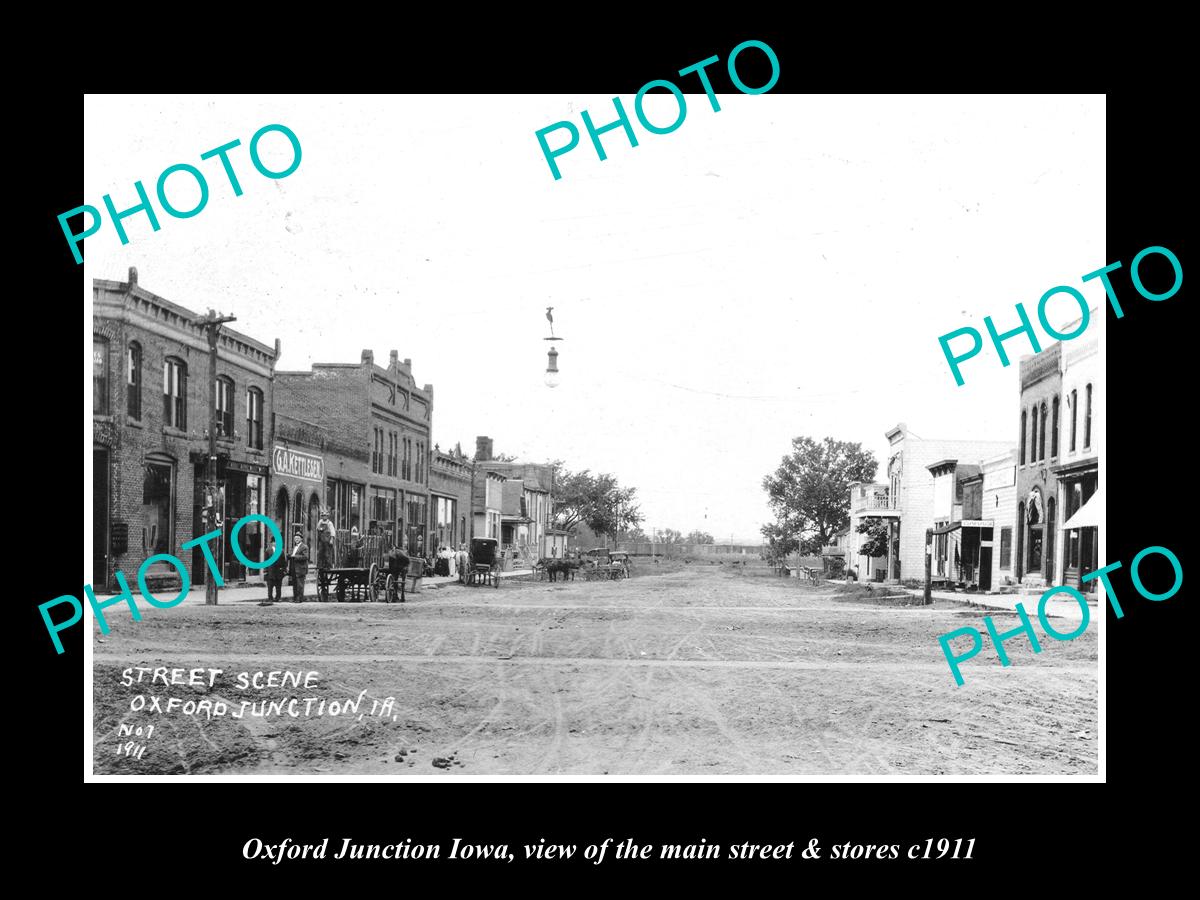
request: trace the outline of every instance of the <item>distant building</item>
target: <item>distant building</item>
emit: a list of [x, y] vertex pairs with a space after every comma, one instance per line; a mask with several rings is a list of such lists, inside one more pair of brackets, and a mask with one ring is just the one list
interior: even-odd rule
[[471, 536], [470, 521], [472, 514], [472, 484], [475, 472], [473, 461], [457, 446], [449, 452], [441, 451], [436, 445], [431, 459], [430, 480], [430, 528], [433, 547], [447, 546], [456, 549], [462, 544], [469, 542]]
[[513, 558], [527, 562], [561, 553], [565, 544], [562, 533], [550, 534], [553, 505], [554, 467], [548, 464], [493, 459], [493, 440], [485, 435], [476, 438], [475, 464], [478, 470], [504, 477], [500, 507], [501, 512], [499, 538], [503, 549], [510, 551]]
[[1063, 448], [1060, 439], [1062, 376], [1060, 367], [1062, 343], [1054, 343], [1038, 353], [1020, 360], [1020, 389], [1018, 443], [1016, 544], [1015, 577], [1022, 585], [1036, 593], [1057, 582], [1059, 508], [1056, 469]]
[[[928, 467], [940, 461], [953, 460], [956, 464], [978, 465], [982, 459], [1007, 450], [1007, 442], [957, 439], [925, 439], [913, 434], [903, 422], [886, 433], [890, 445], [886, 482], [851, 484], [850, 489], [851, 520], [847, 543], [847, 565], [855, 569], [860, 580], [923, 579], [924, 570], [926, 530], [953, 513], [941, 500], [935, 507], [934, 475]], [[878, 519], [887, 530], [886, 554], [868, 558], [861, 552], [866, 538], [857, 528], [868, 519]], [[956, 481], [951, 497], [958, 496]]]
[[[220, 327], [214, 391], [206, 333], [197, 314], [140, 287], [136, 268], [130, 268], [127, 282], [94, 279], [92, 396], [93, 474], [93, 535], [92, 584], [97, 590], [111, 588], [114, 571], [121, 570], [131, 583], [143, 561], [156, 554], [171, 554], [190, 564], [192, 583], [205, 583], [209, 570], [198, 545], [190, 554], [180, 546], [216, 526], [204, 524], [211, 403], [216, 402], [217, 490], [214, 501], [224, 540], [210, 546], [226, 582], [259, 576], [239, 562], [229, 543], [236, 522], [249, 514], [263, 514], [270, 470], [270, 432], [273, 375], [280, 350], [278, 339], [272, 347], [225, 326]], [[239, 530], [240, 549], [248, 559], [263, 560], [266, 539], [262, 523], [255, 522]], [[154, 563], [146, 573], [154, 583], [179, 585], [181, 579], [170, 563]]]
[[994, 521], [991, 584], [991, 590], [998, 591], [1015, 583], [1014, 570], [1014, 525], [1016, 514], [1016, 488], [1017, 450], [1011, 447], [1007, 452], [984, 459], [981, 464], [983, 484], [982, 517]]
[[1083, 584], [1081, 576], [1097, 569], [1099, 530], [1103, 517], [1102, 497], [1097, 496], [1099, 461], [1099, 419], [1101, 380], [1099, 376], [1098, 339], [1094, 330], [1062, 347], [1062, 407], [1065, 413], [1058, 464], [1051, 468], [1057, 482], [1063, 539], [1063, 556], [1058, 569], [1060, 575], [1055, 584], [1066, 584], [1085, 591], [1094, 591], [1096, 580]]

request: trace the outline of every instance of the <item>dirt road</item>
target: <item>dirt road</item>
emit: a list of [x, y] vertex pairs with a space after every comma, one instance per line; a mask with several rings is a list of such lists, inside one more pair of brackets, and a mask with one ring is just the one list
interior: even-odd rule
[[[247, 604], [153, 610], [139, 622], [121, 618], [95, 648], [95, 771], [102, 774], [213, 773], [446, 774], [731, 774], [766, 775], [1058, 773], [1094, 774], [1097, 769], [1097, 624], [1072, 642], [1045, 640], [1036, 656], [1023, 637], [1008, 642], [1013, 665], [1004, 669], [990, 645], [963, 668], [966, 685], [956, 688], [936, 636], [968, 624], [983, 630], [982, 616], [989, 611], [1002, 632], [1019, 624], [1015, 615], [939, 603], [931, 607], [886, 607], [772, 576], [760, 569], [737, 575], [725, 567], [687, 567], [617, 582], [507, 582], [499, 589], [450, 586], [406, 604]], [[198, 685], [153, 683], [122, 685], [122, 671], [137, 667], [223, 670]], [[237, 673], [317, 672], [315, 687], [241, 687]], [[230, 714], [166, 711], [167, 699], [227, 704]], [[330, 715], [328, 703], [361, 697], [355, 714]], [[325, 700], [325, 714], [296, 715], [309, 697]], [[118, 734], [122, 724], [156, 728], [146, 737]], [[283, 700], [257, 717], [253, 704]], [[141, 695], [148, 708], [130, 711]], [[151, 694], [163, 709], [151, 712]]]

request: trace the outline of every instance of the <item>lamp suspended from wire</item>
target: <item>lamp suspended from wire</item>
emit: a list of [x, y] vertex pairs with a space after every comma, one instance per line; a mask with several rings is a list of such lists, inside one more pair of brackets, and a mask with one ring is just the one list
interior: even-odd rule
[[[547, 367], [545, 371], [544, 380], [545, 384], [551, 388], [557, 387], [560, 382], [560, 376], [557, 364], [558, 351], [552, 345], [548, 353]], [[560, 341], [564, 339], [554, 335], [553, 306], [546, 307], [546, 317], [550, 326], [550, 336], [543, 339], [549, 341]]]

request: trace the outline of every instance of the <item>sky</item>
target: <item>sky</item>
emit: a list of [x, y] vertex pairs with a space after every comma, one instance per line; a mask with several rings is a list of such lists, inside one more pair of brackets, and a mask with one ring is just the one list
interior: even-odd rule
[[[161, 171], [180, 162], [200, 168], [211, 191], [206, 208], [191, 218], [173, 219], [154, 201], [161, 227], [156, 233], [141, 213], [124, 220], [130, 243], [122, 246], [109, 219], [86, 246], [85, 277], [124, 281], [133, 265], [143, 288], [199, 313], [210, 307], [238, 316], [234, 329], [282, 349], [279, 370], [305, 370], [314, 362], [357, 362], [366, 348], [384, 365], [392, 348], [411, 360], [417, 383], [434, 385], [433, 441], [473, 452], [476, 435], [492, 436], [496, 452], [613, 474], [638, 491], [646, 528], [708, 531], [720, 540], [755, 541], [771, 515], [761, 486], [799, 435], [859, 442], [886, 461], [886, 431], [903, 420], [921, 437], [1017, 440], [1017, 356], [1030, 351], [1023, 337], [1006, 343], [1014, 364], [1003, 368], [991, 346], [963, 366], [965, 385], [956, 387], [937, 337], [992, 316], [1003, 331], [1017, 325], [1017, 301], [1035, 318], [1038, 299], [1054, 285], [1071, 285], [1102, 309], [1103, 287], [1080, 277], [1110, 262], [1105, 257], [1105, 109], [1103, 96], [938, 97], [719, 94], [720, 113], [702, 95], [687, 95], [687, 116], [676, 132], [653, 136], [633, 118], [637, 148], [618, 129], [601, 136], [609, 158], [599, 161], [579, 117], [586, 108], [598, 126], [615, 118], [611, 95], [373, 96], [86, 96], [84, 202], [102, 209], [106, 193], [119, 210], [136, 205], [135, 180], [152, 196]], [[249, 139], [263, 125], [289, 126], [303, 147], [299, 168], [282, 180], [259, 176], [248, 156]], [[534, 132], [563, 119], [576, 123], [582, 143], [557, 159], [563, 178], [553, 179]], [[273, 132], [259, 144], [264, 165], [280, 171], [292, 160], [287, 139]], [[553, 306], [561, 384], [545, 386], [547, 307]], [[194, 207], [200, 193], [188, 174], [168, 179], [167, 196], [178, 209]], [[219, 163], [200, 154], [238, 138], [229, 155], [244, 193], [236, 197]], [[667, 124], [678, 115], [672, 96], [650, 94], [644, 107], [651, 122]], [[1059, 326], [1079, 315], [1074, 303], [1059, 296], [1048, 309]]]

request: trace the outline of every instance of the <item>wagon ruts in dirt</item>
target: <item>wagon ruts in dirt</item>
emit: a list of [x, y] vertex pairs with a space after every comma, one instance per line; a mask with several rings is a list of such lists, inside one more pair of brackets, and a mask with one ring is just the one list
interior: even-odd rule
[[481, 584], [488, 585], [498, 588], [500, 567], [499, 542], [493, 538], [477, 538], [471, 538], [469, 557], [469, 566], [467, 572], [467, 583], [473, 586]]
[[408, 557], [393, 546], [389, 534], [373, 534], [359, 535], [355, 532], [341, 529], [333, 540], [331, 566], [317, 569], [318, 600], [329, 603], [331, 596], [338, 602], [404, 602]]

